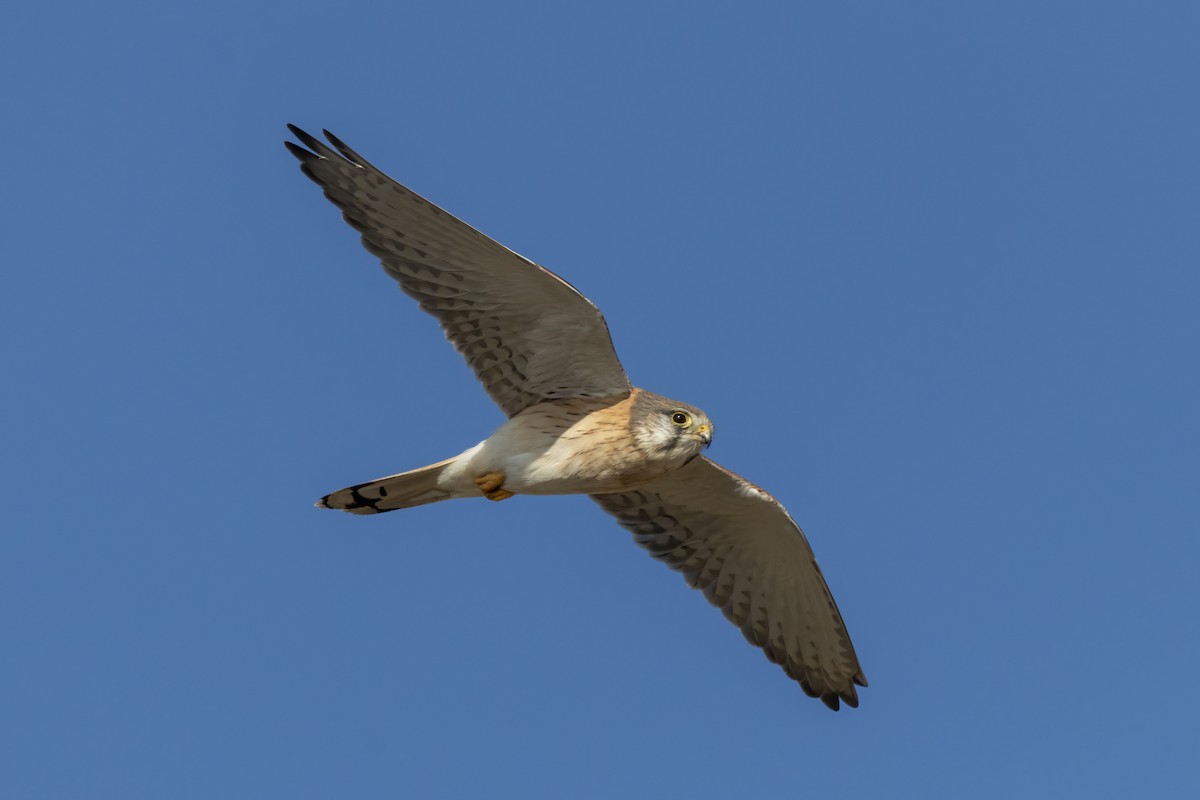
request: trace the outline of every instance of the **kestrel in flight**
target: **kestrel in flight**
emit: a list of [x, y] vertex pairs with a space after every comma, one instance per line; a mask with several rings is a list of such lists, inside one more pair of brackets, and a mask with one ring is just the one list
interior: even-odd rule
[[713, 423], [701, 409], [632, 386], [617, 357], [604, 319], [598, 309], [566, 281], [503, 246], [389, 178], [326, 130], [329, 146], [292, 125], [287, 126], [307, 148], [285, 142], [306, 175], [320, 186], [402, 290], [434, 317], [508, 420], [483, 442], [446, 461], [335, 491], [316, 505], [367, 515], [457, 498], [482, 497], [498, 501], [517, 495], [587, 494], [632, 534], [639, 545], [680, 573], [810, 695], [837, 711], [840, 702], [857, 707], [856, 686], [867, 685], [846, 628], [805, 536], [780, 503], [769, 494], [702, 455], [713, 437]]

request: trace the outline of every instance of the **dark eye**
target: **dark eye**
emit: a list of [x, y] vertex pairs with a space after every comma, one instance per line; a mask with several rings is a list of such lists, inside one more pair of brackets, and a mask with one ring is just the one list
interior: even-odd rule
[[671, 414], [671, 421], [678, 426], [686, 426], [691, 424], [691, 417], [686, 413], [679, 411], [677, 411]]

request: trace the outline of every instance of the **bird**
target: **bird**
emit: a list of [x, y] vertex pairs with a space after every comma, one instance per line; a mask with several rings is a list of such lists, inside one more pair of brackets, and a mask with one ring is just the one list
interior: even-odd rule
[[295, 141], [284, 141], [305, 175], [319, 185], [399, 288], [432, 315], [508, 420], [482, 442], [445, 461], [333, 491], [316, 502], [319, 507], [369, 515], [461, 498], [501, 501], [520, 495], [585, 494], [614, 517], [650, 555], [679, 572], [810, 696], [836, 711], [841, 704], [858, 707], [857, 688], [868, 685], [841, 615], [804, 533], [774, 496], [703, 455], [713, 440], [714, 422], [699, 408], [634, 386], [619, 361], [606, 322], [598, 308], [564, 279], [498, 243], [384, 174], [329, 131], [322, 130], [328, 144], [289, 123]]

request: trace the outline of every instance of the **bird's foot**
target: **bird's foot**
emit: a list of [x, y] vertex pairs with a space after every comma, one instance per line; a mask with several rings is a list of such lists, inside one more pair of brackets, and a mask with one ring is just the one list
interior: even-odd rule
[[506, 476], [502, 470], [483, 474], [473, 480], [486, 498], [493, 501], [501, 501], [513, 497], [515, 493], [502, 489]]

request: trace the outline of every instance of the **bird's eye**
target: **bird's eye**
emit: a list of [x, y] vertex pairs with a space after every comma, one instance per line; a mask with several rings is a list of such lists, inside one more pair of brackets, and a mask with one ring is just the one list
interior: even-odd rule
[[686, 412], [677, 411], [671, 414], [671, 419], [674, 424], [681, 427], [685, 427], [691, 424], [691, 417]]

